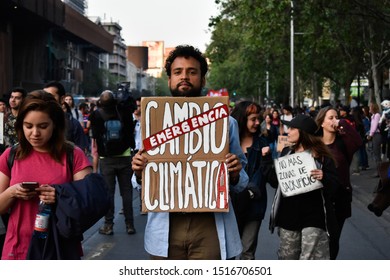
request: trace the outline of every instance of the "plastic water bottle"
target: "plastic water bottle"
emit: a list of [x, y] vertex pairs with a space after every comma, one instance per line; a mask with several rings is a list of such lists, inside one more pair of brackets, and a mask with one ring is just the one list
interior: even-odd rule
[[36, 216], [34, 227], [34, 235], [38, 237], [39, 238], [43, 239], [47, 238], [48, 234], [49, 224], [49, 220], [51, 212], [51, 206], [47, 204], [40, 200], [38, 212]]

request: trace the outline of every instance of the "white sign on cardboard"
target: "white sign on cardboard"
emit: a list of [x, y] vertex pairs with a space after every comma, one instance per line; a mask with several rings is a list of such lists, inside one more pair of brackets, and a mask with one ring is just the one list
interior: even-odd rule
[[309, 151], [301, 152], [287, 155], [274, 160], [276, 173], [281, 191], [283, 196], [287, 197], [296, 195], [312, 191], [323, 187], [322, 183], [314, 178], [310, 173], [311, 170], [318, 169], [314, 159]]
[[227, 168], [225, 161], [225, 156], [229, 151], [229, 123], [228, 97], [205, 97], [183, 98], [161, 97], [147, 97], [141, 99], [141, 126], [144, 154], [148, 161], [143, 172], [142, 189], [142, 211], [157, 212], [228, 212], [228, 194], [229, 184]]

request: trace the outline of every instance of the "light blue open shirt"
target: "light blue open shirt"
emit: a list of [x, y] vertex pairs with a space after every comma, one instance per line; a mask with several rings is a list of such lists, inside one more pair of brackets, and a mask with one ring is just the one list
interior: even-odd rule
[[[240, 254], [242, 250], [241, 241], [232, 204], [229, 199], [229, 212], [214, 212], [216, 226], [220, 247], [221, 260], [228, 259], [236, 256]], [[144, 243], [145, 250], [150, 254], [155, 256], [168, 257], [169, 239], [169, 212], [149, 212], [147, 223], [145, 230]], [[231, 191], [239, 192], [244, 190], [248, 183], [248, 176], [244, 170], [247, 163], [247, 160], [241, 149], [239, 138], [238, 125], [235, 119], [229, 116], [229, 147], [230, 153], [235, 154], [239, 157], [242, 165], [239, 182], [235, 185], [229, 187]], [[133, 176], [132, 184], [136, 184], [135, 176]]]

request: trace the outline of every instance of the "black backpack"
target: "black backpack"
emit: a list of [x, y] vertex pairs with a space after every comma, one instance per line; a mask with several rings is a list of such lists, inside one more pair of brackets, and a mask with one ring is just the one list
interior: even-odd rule
[[125, 137], [124, 126], [120, 113], [116, 107], [116, 116], [110, 116], [101, 109], [97, 110], [97, 114], [103, 119], [104, 123], [103, 131], [97, 140], [98, 152], [99, 156], [114, 156], [123, 154], [125, 150], [130, 146], [126, 141]]

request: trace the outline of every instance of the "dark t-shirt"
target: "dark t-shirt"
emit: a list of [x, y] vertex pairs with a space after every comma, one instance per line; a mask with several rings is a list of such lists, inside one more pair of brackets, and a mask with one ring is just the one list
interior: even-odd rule
[[[133, 133], [134, 133], [134, 125], [132, 119], [132, 111], [124, 106], [117, 105], [117, 107], [105, 108], [101, 108], [92, 112], [89, 117], [91, 123], [92, 137], [96, 140], [98, 151], [99, 156], [111, 156], [120, 155], [125, 152], [129, 147], [134, 148], [135, 144]], [[104, 125], [105, 119], [120, 119], [122, 124], [122, 129], [123, 137], [120, 143], [116, 145], [115, 149], [112, 153], [108, 153], [104, 148], [103, 139], [103, 135], [105, 132], [105, 127]]]

